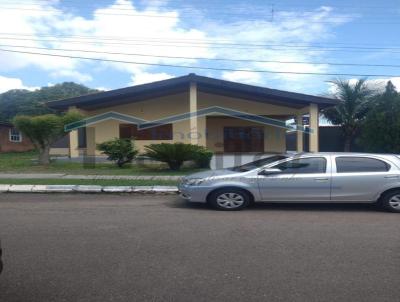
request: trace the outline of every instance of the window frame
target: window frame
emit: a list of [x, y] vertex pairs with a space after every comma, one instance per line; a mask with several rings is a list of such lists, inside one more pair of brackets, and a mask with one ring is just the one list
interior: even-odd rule
[[[10, 128], [9, 131], [9, 141], [13, 143], [21, 143], [22, 141], [22, 134], [18, 129], [14, 128]], [[19, 134], [12, 133], [12, 131], [17, 131], [18, 133]], [[18, 140], [12, 138], [18, 137]]]
[[[337, 156], [334, 158], [335, 166], [335, 170], [336, 174], [342, 174], [361, 173], [386, 173], [391, 170], [392, 166], [387, 161], [373, 157], [363, 156]], [[364, 159], [373, 160], [384, 163], [387, 169], [388, 170], [382, 171], [348, 171], [342, 172], [338, 171], [338, 167], [337, 160], [341, 158], [361, 159]]]
[[288, 173], [283, 170], [279, 175], [286, 174], [302, 174], [306, 175], [315, 174], [327, 174], [328, 168], [328, 160], [326, 157], [322, 156], [313, 156], [311, 157], [307, 157], [291, 158], [285, 161], [269, 167], [270, 168], [275, 168], [280, 165], [286, 163], [290, 161], [306, 159], [315, 159], [315, 158], [319, 159], [323, 159], [325, 163], [324, 172], [320, 172], [302, 173], [294, 173], [292, 172]]

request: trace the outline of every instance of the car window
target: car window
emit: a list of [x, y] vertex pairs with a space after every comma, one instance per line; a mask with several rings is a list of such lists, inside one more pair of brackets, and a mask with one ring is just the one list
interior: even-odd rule
[[303, 174], [316, 173], [326, 173], [326, 159], [322, 157], [314, 157], [312, 158], [304, 158], [294, 159], [277, 165], [273, 167], [282, 170], [282, 172], [286, 174], [299, 173]]
[[390, 169], [390, 165], [383, 161], [376, 159], [372, 158], [360, 157], [336, 157], [336, 165], [337, 173], [363, 172], [385, 172]]
[[229, 168], [229, 170], [240, 172], [246, 172], [272, 163], [287, 158], [286, 156], [282, 155], [275, 155], [277, 156], [272, 156], [255, 161], [239, 166]]

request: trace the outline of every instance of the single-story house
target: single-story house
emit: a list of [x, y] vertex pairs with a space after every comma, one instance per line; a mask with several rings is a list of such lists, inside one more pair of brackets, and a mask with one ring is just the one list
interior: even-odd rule
[[[79, 110], [86, 116], [85, 121], [70, 129], [68, 152], [70, 157], [80, 156], [80, 150], [89, 155], [99, 154], [95, 147], [97, 143], [116, 138], [134, 138], [136, 147], [142, 151], [147, 144], [165, 142], [169, 143], [178, 142], [190, 143], [204, 146], [217, 153], [270, 153], [286, 151], [286, 132], [288, 128], [286, 121], [294, 119], [301, 122], [306, 114], [309, 120], [309, 151], [318, 151], [318, 133], [319, 113], [321, 109], [337, 104], [337, 100], [323, 97], [285, 91], [227, 81], [193, 74], [185, 76], [119, 89], [46, 103], [49, 107], [60, 111]], [[300, 126], [296, 127], [297, 133], [296, 150], [302, 152], [304, 127]], [[58, 152], [52, 150], [53, 154]]]
[[33, 143], [12, 125], [14, 124], [7, 122], [0, 122], [0, 153], [9, 152], [20, 152], [29, 151], [34, 149]]

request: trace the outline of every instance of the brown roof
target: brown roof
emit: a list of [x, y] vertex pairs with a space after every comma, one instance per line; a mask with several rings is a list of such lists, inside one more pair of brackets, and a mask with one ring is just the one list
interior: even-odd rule
[[64, 110], [71, 106], [74, 106], [85, 109], [90, 109], [113, 106], [121, 104], [136, 102], [156, 97], [187, 91], [190, 83], [196, 83], [199, 91], [244, 99], [296, 108], [302, 108], [312, 103], [316, 103], [321, 108], [337, 105], [338, 100], [325, 97], [304, 94], [239, 83], [202, 76], [193, 74], [174, 78], [125, 88], [102, 92], [61, 100], [48, 102], [47, 106], [54, 109]]

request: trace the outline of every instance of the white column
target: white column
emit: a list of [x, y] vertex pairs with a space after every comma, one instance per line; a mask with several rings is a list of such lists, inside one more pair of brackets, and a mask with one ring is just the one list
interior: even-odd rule
[[[199, 133], [198, 128], [198, 120], [197, 116], [191, 116], [190, 119], [190, 143], [193, 144], [197, 145], [199, 143], [199, 139], [198, 134]], [[194, 113], [198, 110], [197, 103], [197, 84], [193, 82], [191, 84], [190, 82], [189, 101], [189, 107], [190, 113]]]
[[86, 154], [89, 156], [95, 156], [96, 152], [95, 132], [95, 127], [89, 127], [91, 126], [87, 127], [86, 128]]
[[78, 130], [74, 130], [69, 132], [69, 157], [71, 158], [75, 158], [79, 156], [78, 143]]
[[311, 103], [309, 109], [309, 115], [310, 115], [309, 119], [310, 129], [311, 131], [309, 137], [309, 151], [312, 152], [318, 152], [319, 150], [319, 109], [317, 104], [316, 104]]
[[[297, 148], [296, 147], [297, 152], [303, 152], [304, 150], [303, 146], [303, 142], [304, 132], [299, 130], [297, 130], [296, 133], [297, 134], [296, 137], [297, 138], [296, 142]], [[299, 126], [303, 126], [303, 115], [302, 113], [298, 113], [296, 116], [296, 125]]]

